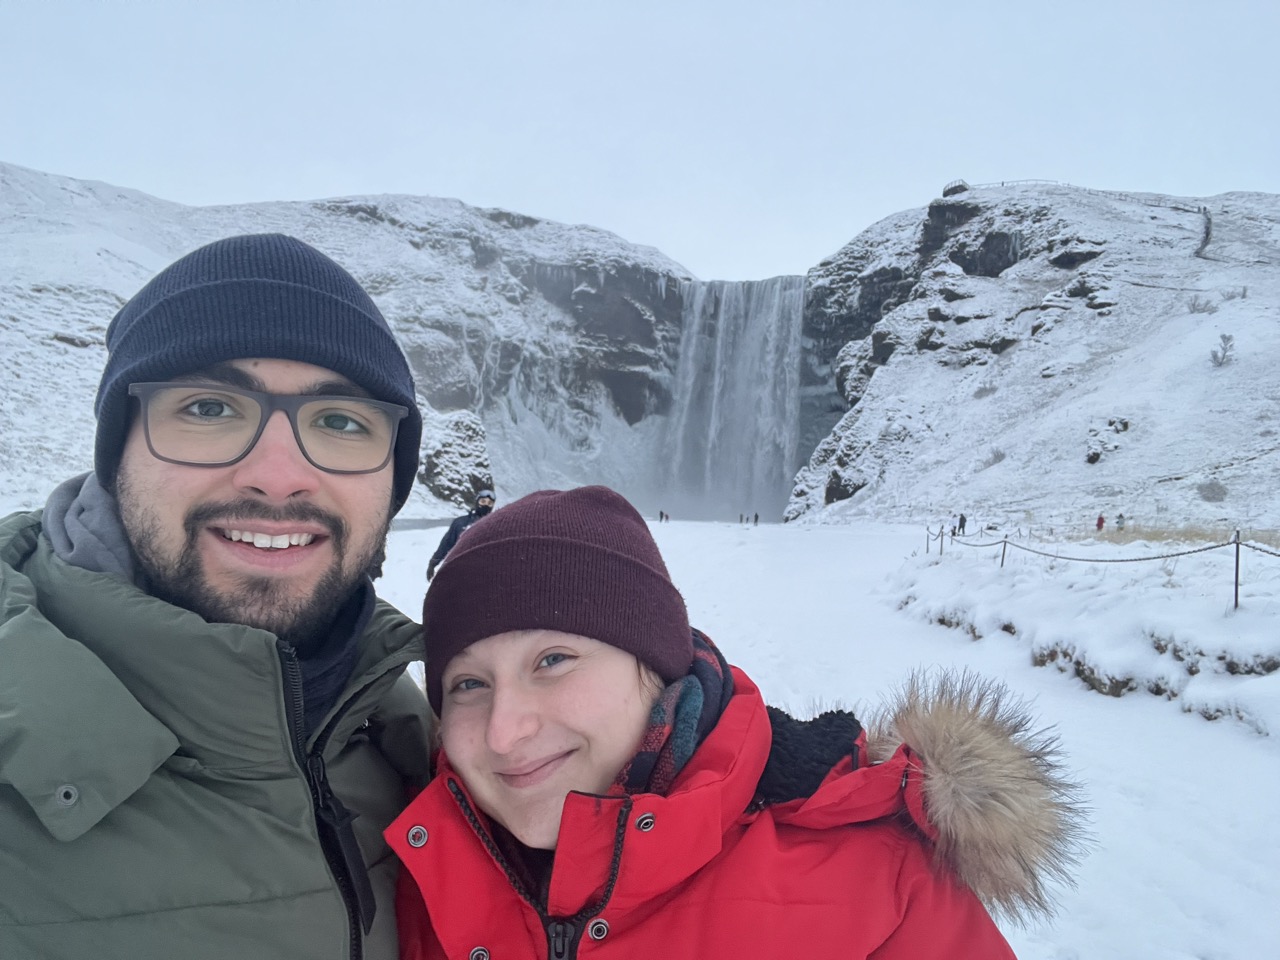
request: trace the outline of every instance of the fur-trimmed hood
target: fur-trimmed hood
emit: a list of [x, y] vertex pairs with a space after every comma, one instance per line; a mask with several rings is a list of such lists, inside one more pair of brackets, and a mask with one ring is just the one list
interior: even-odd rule
[[[798, 817], [820, 808], [828, 818], [837, 791], [851, 820], [885, 814], [881, 796], [890, 777], [897, 789], [896, 813], [906, 812], [933, 845], [936, 855], [995, 913], [1022, 924], [1053, 914], [1052, 887], [1073, 884], [1073, 869], [1088, 844], [1085, 828], [1087, 813], [1078, 786], [1067, 775], [1059, 741], [1050, 730], [1039, 727], [1027, 704], [1001, 683], [966, 672], [916, 673], [874, 715], [865, 731], [851, 712], [833, 710], [809, 721], [798, 721], [770, 707], [775, 739], [758, 791], [758, 803], [795, 804]], [[858, 809], [852, 797], [876, 797]]]

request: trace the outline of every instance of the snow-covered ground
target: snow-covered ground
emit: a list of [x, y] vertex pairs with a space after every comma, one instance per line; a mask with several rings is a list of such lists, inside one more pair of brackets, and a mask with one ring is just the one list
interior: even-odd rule
[[[941, 559], [920, 526], [741, 525], [673, 522], [651, 526], [696, 624], [760, 684], [770, 702], [804, 715], [837, 703], [866, 712], [917, 667], [967, 667], [1002, 679], [1029, 700], [1042, 720], [1056, 725], [1088, 800], [1095, 843], [1079, 871], [1079, 888], [1060, 891], [1060, 910], [1052, 923], [1005, 931], [1021, 960], [1256, 960], [1277, 956], [1280, 932], [1280, 817], [1276, 816], [1280, 777], [1280, 675], [1231, 675], [1222, 665], [1280, 656], [1280, 558], [1243, 550], [1240, 610], [1233, 611], [1233, 550], [1224, 549], [1167, 560], [1112, 564], [1052, 560], [1011, 548], [1001, 569], [998, 548], [976, 549], [948, 543]], [[425, 565], [442, 531], [431, 529], [393, 533], [381, 593], [411, 615], [420, 615]], [[1035, 654], [1057, 646], [1102, 671], [1136, 677], [1137, 690], [1116, 698], [1094, 692], [1070, 670], [1033, 666]], [[1062, 543], [1060, 555], [1100, 560], [1176, 552], [1193, 544], [1092, 543]], [[1234, 703], [1242, 717], [1209, 721], [1193, 710]], [[1173, 700], [1146, 692], [1153, 677], [1178, 694]], [[1200, 672], [1189, 674], [1187, 651], [1201, 651]], [[1185, 658], [1155, 652], [1159, 641]], [[1041, 541], [1025, 544], [1054, 553]]]

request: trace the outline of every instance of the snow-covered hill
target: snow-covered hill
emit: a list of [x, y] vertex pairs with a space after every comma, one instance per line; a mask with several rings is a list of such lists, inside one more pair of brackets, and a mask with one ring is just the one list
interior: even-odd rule
[[[810, 273], [806, 324], [853, 330], [834, 363], [843, 394], [851, 407], [801, 471], [788, 512], [793, 518], [834, 502], [833, 519], [855, 515], [938, 520], [958, 510], [1008, 523], [1075, 524], [1119, 512], [1153, 525], [1280, 525], [1280, 499], [1274, 479], [1280, 469], [1280, 384], [1273, 365], [1280, 354], [1280, 196], [1233, 193], [1203, 200], [1115, 194], [1039, 182], [972, 189], [876, 224]], [[1212, 361], [1223, 335], [1234, 338], [1225, 363]]]
[[303, 238], [345, 264], [371, 293], [396, 331], [414, 369], [425, 414], [424, 465], [408, 514], [448, 515], [472, 488], [494, 484], [508, 494], [591, 479], [624, 487], [641, 449], [653, 448], [658, 421], [651, 414], [668, 411], [681, 314], [679, 286], [690, 274], [660, 253], [591, 227], [555, 224], [500, 210], [477, 209], [449, 199], [386, 197], [190, 208], [100, 183], [78, 181], [0, 163], [0, 407], [6, 426], [0, 437], [0, 503], [13, 506], [40, 504], [54, 480], [91, 466], [92, 400], [102, 365], [105, 328], [118, 308], [157, 271], [189, 250], [225, 235], [280, 231]]
[[[1079, 527], [1102, 511], [1155, 527], [1279, 527], [1280, 390], [1270, 366], [1280, 344], [1280, 197], [1248, 193], [1191, 199], [1107, 193], [1045, 182], [976, 187], [877, 223], [803, 277], [746, 284], [700, 282], [662, 254], [595, 228], [557, 224], [450, 200], [396, 196], [190, 209], [125, 189], [0, 164], [0, 507], [38, 505], [56, 479], [90, 467], [93, 399], [109, 318], [152, 274], [187, 250], [229, 233], [276, 230], [297, 235], [339, 259], [370, 290], [400, 337], [416, 373], [425, 413], [423, 467], [408, 516], [452, 514], [468, 489], [492, 483], [505, 499], [538, 487], [603, 481], [619, 488], [646, 510], [727, 520], [745, 514], [837, 522], [859, 515], [934, 523], [958, 510], [985, 524]], [[1233, 338], [1225, 363], [1211, 361], [1224, 335]]]

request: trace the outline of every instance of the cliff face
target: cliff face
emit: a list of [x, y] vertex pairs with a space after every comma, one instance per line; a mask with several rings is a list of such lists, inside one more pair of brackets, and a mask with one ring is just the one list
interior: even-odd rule
[[407, 197], [374, 197], [193, 209], [117, 188], [0, 165], [4, 283], [0, 291], [0, 373], [11, 386], [0, 395], [7, 412], [60, 424], [57, 438], [26, 430], [6, 430], [0, 449], [6, 463], [28, 464], [8, 498], [17, 505], [36, 505], [47, 492], [50, 480], [91, 467], [93, 390], [102, 364], [104, 331], [114, 312], [158, 269], [202, 243], [234, 233], [280, 231], [301, 237], [337, 259], [368, 289], [403, 343], [424, 405], [423, 459], [411, 512], [449, 513], [477, 487], [494, 484], [511, 491], [595, 481], [627, 487], [638, 437], [657, 433], [653, 420], [669, 412], [681, 321], [681, 284], [690, 274], [657, 252], [589, 227], [569, 227], [505, 211], [475, 209], [455, 201]]
[[[1140, 511], [1148, 520], [1276, 522], [1280, 504], [1261, 479], [1258, 463], [1280, 464], [1280, 446], [1267, 423], [1277, 412], [1251, 398], [1276, 395], [1264, 358], [1280, 345], [1275, 304], [1280, 293], [1280, 197], [1234, 194], [1203, 200], [1109, 193], [1039, 183], [974, 189], [886, 219], [809, 272], [805, 312], [809, 380], [819, 398], [823, 380], [833, 381], [845, 409], [799, 473], [785, 514], [789, 520], [820, 511], [936, 520], [957, 510], [983, 509], [1000, 519], [1069, 522], [1087, 513]], [[1224, 333], [1234, 337], [1235, 351], [1224, 364], [1209, 357]]]

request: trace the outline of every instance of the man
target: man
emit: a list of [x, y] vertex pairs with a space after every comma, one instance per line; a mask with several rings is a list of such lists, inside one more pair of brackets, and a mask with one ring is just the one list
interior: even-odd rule
[[427, 580], [431, 582], [437, 568], [457, 542], [462, 533], [475, 522], [490, 513], [495, 503], [493, 490], [483, 489], [476, 493], [475, 506], [470, 512], [453, 520], [429, 562], [426, 574]]
[[375, 597], [370, 577], [380, 570], [389, 522], [406, 500], [417, 472], [421, 425], [411, 373], [389, 327], [364, 290], [335, 262], [290, 236], [234, 237], [202, 247], [163, 270], [119, 311], [107, 332], [108, 358], [98, 391], [95, 471], [62, 484], [40, 513], [11, 515], [0, 528], [0, 958], [266, 958], [395, 960], [397, 953], [393, 904], [396, 864], [380, 834], [428, 774], [429, 709], [404, 668], [422, 655], [416, 624]]

